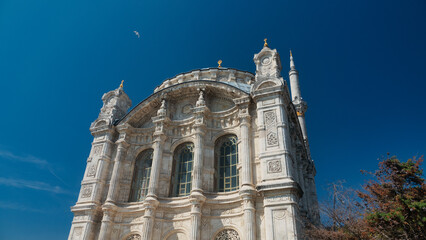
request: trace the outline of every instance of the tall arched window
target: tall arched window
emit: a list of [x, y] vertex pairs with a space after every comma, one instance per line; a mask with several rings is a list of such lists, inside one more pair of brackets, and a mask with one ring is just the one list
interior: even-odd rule
[[174, 173], [172, 179], [172, 196], [188, 196], [191, 190], [192, 176], [191, 177], [193, 166], [193, 155], [194, 157], [193, 148], [194, 147], [193, 143], [184, 143], [177, 148], [174, 153]]
[[239, 189], [239, 173], [237, 168], [238, 162], [238, 154], [237, 137], [234, 135], [228, 135], [220, 138], [216, 141], [215, 148], [215, 154], [216, 176], [216, 188], [218, 192], [226, 192], [233, 191]]
[[129, 201], [134, 202], [143, 201], [147, 194], [150, 179], [151, 169], [152, 163], [153, 149], [148, 149], [139, 154], [135, 162], [135, 166], [130, 194]]

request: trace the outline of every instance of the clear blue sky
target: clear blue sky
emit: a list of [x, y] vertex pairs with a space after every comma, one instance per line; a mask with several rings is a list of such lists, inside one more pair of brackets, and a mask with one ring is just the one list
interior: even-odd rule
[[[16, 239], [49, 240], [66, 239], [73, 218], [69, 208], [76, 202], [92, 138], [89, 131], [90, 123], [95, 120], [102, 105], [102, 94], [118, 87], [121, 80], [125, 80], [125, 89], [135, 105], [151, 94], [154, 88], [164, 80], [182, 72], [205, 67], [215, 67], [218, 59], [223, 59], [223, 66], [254, 72], [253, 55], [261, 50], [264, 37], [268, 38], [269, 45], [279, 51], [283, 65], [283, 77], [288, 80], [288, 50], [292, 49], [297, 69], [300, 73], [302, 95], [309, 105], [306, 117], [312, 155], [317, 167], [317, 188], [320, 198], [324, 198], [327, 184], [344, 178], [351, 186], [360, 186], [364, 180], [359, 169], [375, 170], [379, 157], [389, 152], [405, 160], [411, 156], [426, 154], [425, 94], [426, 86], [426, 2], [421, 0], [403, 1], [211, 1], [143, 1], [79, 0], [69, 1], [47, 0], [1, 0], [0, 5], [0, 72], [1, 88], [0, 101], [2, 105], [0, 124], [0, 239]], [[141, 38], [135, 37], [134, 30], [140, 32]]]

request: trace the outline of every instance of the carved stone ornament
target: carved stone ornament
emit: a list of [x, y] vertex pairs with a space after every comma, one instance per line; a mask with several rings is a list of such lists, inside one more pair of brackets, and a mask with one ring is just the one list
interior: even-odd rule
[[88, 168], [87, 177], [94, 177], [96, 174], [96, 170], [97, 166], [95, 163], [93, 164]]
[[277, 134], [273, 132], [269, 132], [271, 133], [268, 133], [267, 138], [267, 144], [271, 146], [276, 145], [277, 145], [278, 141], [277, 136]]
[[182, 107], [182, 113], [185, 114], [190, 114], [193, 107], [191, 104], [186, 104], [186, 105]]
[[273, 218], [279, 220], [283, 220], [286, 216], [286, 211], [284, 210], [277, 210], [273, 211]]
[[130, 236], [125, 239], [127, 240], [141, 240], [141, 236], [138, 234], [134, 234], [130, 235]]
[[102, 150], [102, 145], [97, 145], [93, 147], [93, 155], [100, 155]]
[[282, 171], [281, 161], [279, 160], [269, 160], [271, 161], [267, 161], [267, 172], [270, 173], [278, 173]]
[[215, 240], [240, 240], [240, 238], [238, 234], [235, 230], [231, 229], [225, 229], [218, 233], [216, 237], [215, 236]]
[[264, 114], [264, 120], [266, 128], [267, 135], [266, 136], [266, 140], [267, 146], [274, 146], [278, 145], [277, 123], [277, 118], [276, 114], [274, 110], [269, 110], [271, 111], [265, 111]]
[[276, 115], [274, 111], [266, 111], [264, 115], [265, 119], [265, 125], [269, 126], [273, 126], [276, 125]]
[[83, 198], [87, 198], [91, 197], [92, 193], [93, 187], [92, 185], [87, 185], [83, 186], [81, 193], [81, 197]]

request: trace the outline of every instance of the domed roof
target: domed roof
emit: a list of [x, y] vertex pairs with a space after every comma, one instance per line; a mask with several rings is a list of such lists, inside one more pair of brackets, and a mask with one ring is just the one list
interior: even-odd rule
[[252, 85], [254, 82], [255, 78], [254, 74], [246, 71], [236, 70], [238, 69], [219, 67], [221, 68], [206, 68], [194, 70], [187, 72], [179, 74], [172, 78], [166, 80], [159, 86], [154, 90], [154, 93], [163, 89], [179, 84], [186, 82], [195, 81], [215, 81], [224, 83], [235, 87], [249, 94]]

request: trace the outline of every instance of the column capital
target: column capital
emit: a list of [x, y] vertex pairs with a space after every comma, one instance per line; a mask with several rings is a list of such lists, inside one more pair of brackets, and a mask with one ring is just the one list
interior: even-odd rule
[[143, 205], [145, 209], [156, 209], [158, 207], [159, 203], [158, 198], [157, 200], [157, 196], [153, 195], [148, 195], [145, 199]]
[[247, 114], [242, 113], [244, 114], [239, 114], [238, 116], [240, 119], [240, 125], [244, 125], [249, 126], [251, 125], [250, 119], [251, 121], [251, 116]]
[[115, 143], [119, 145], [117, 145], [117, 150], [127, 150], [130, 146], [130, 144], [125, 141], [126, 140], [120, 139]]
[[154, 132], [153, 137], [153, 142], [155, 143], [160, 142], [158, 143], [163, 143], [167, 138], [167, 136], [163, 133], [162, 132], [160, 133]]
[[204, 136], [206, 131], [206, 125], [204, 124], [194, 124], [194, 134], [202, 136]]
[[197, 192], [191, 192], [189, 199], [190, 203], [193, 204], [203, 204], [205, 202], [206, 198], [204, 195]]
[[115, 218], [116, 212], [114, 210], [107, 208], [108, 209], [103, 209], [103, 213], [102, 222], [113, 222], [114, 220], [114, 216]]
[[240, 188], [239, 195], [240, 195], [242, 199], [251, 199], [255, 196], [257, 192], [253, 185], [244, 184], [241, 189]]

